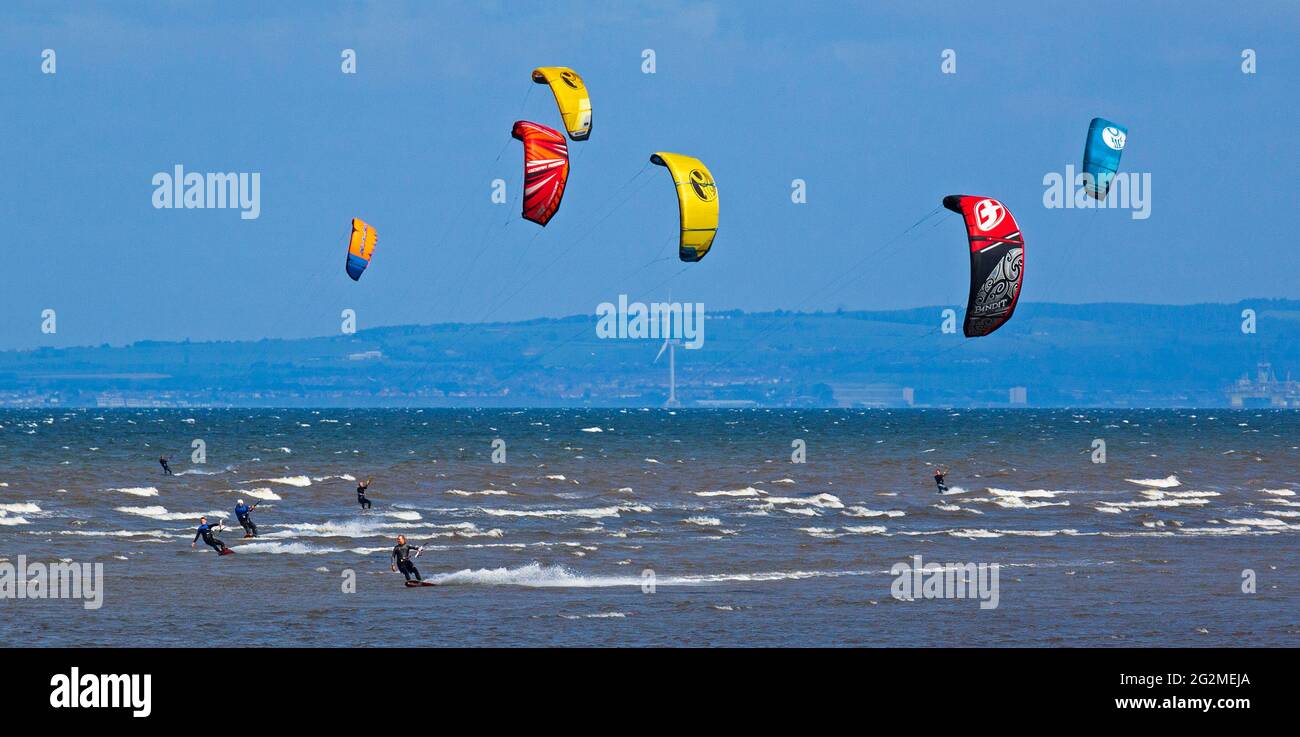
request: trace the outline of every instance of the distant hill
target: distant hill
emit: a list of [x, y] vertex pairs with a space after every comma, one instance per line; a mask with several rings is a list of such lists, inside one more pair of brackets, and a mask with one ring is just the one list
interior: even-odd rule
[[[1023, 303], [1008, 325], [990, 337], [971, 339], [941, 331], [941, 307], [879, 312], [757, 313], [727, 312], [708, 315], [704, 345], [697, 351], [674, 347], [678, 396], [683, 406], [1005, 406], [1022, 401], [1032, 406], [1227, 406], [1230, 385], [1266, 361], [1279, 381], [1239, 391], [1247, 405], [1300, 400], [1285, 380], [1292, 370], [1300, 377], [1300, 300], [1249, 300], [1235, 304], [1165, 305]], [[668, 396], [669, 353], [653, 363], [661, 341], [597, 339], [594, 315], [523, 322], [388, 327], [331, 337], [243, 342], [141, 342], [130, 345], [0, 352], [0, 406], [660, 406]], [[1257, 333], [1242, 333], [1242, 310], [1256, 311]]]

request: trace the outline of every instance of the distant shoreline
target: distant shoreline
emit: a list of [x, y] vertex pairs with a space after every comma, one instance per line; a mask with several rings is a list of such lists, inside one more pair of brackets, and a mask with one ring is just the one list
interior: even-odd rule
[[[598, 338], [595, 315], [508, 323], [381, 327], [339, 336], [238, 342], [140, 342], [127, 345], [0, 352], [0, 406], [9, 407], [547, 407], [657, 407], [666, 404], [673, 377], [680, 406], [729, 408], [1074, 407], [1162, 407], [1195, 408], [1300, 406], [1299, 300], [1249, 300], [1233, 304], [1164, 305], [1023, 303], [1014, 321], [986, 339], [943, 333], [944, 307], [878, 312], [709, 312], [707, 338], [700, 348], [659, 356], [662, 340]], [[1243, 329], [1242, 313], [1252, 314], [1251, 332]]]

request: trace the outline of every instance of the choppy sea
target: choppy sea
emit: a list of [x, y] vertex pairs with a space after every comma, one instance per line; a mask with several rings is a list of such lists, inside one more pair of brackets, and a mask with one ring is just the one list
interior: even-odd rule
[[[988, 410], [267, 410], [0, 410], [0, 578], [23, 562], [102, 563], [102, 606], [88, 610], [81, 600], [0, 597], [0, 645], [9, 646], [986, 646], [1298, 646], [1300, 635], [1300, 414], [1292, 411]], [[897, 564], [917, 562], [997, 565], [996, 599], [898, 596]], [[426, 546], [415, 564], [436, 587], [406, 588], [389, 567], [389, 552], [398, 533]], [[191, 539], [199, 515], [229, 520], [221, 537], [237, 554], [223, 557]], [[237, 498], [260, 504], [253, 515], [261, 537], [244, 540], [232, 512]], [[356, 481], [373, 476], [370, 511], [356, 505]], [[935, 465], [949, 468], [949, 493], [938, 493], [931, 477]], [[162, 476], [158, 456], [171, 456], [174, 476]]]

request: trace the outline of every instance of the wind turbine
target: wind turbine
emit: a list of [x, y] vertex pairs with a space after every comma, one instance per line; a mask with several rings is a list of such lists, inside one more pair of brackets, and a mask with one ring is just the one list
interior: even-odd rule
[[681, 342], [680, 339], [666, 338], [654, 360], [655, 364], [665, 351], [668, 351], [670, 356], [669, 363], [670, 372], [669, 395], [664, 405], [666, 407], [681, 407], [680, 403], [677, 398], [675, 392], [675, 346]]

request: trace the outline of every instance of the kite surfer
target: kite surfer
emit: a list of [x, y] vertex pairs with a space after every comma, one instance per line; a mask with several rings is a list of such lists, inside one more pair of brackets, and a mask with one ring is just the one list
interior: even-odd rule
[[169, 465], [169, 459], [164, 456], [159, 458], [159, 463], [162, 468], [164, 475], [174, 475]]
[[392, 572], [400, 571], [409, 582], [414, 575], [416, 581], [422, 581], [421, 576], [412, 561], [412, 552], [417, 557], [422, 548], [409, 545], [404, 535], [398, 535], [397, 544], [394, 548], [391, 555], [393, 562], [391, 566]]
[[214, 530], [224, 529], [220, 522], [214, 525], [209, 525], [207, 521], [206, 517], [200, 517], [198, 526], [194, 540], [192, 543], [192, 549], [194, 549], [198, 540], [201, 537], [205, 543], [210, 546], [216, 551], [218, 555], [224, 555], [227, 547], [223, 542], [215, 537]]
[[362, 509], [366, 510], [371, 507], [371, 503], [365, 495], [373, 477], [359, 483], [357, 489], [357, 500]]
[[238, 499], [234, 511], [239, 522], [245, 531], [244, 538], [253, 538], [257, 536], [257, 529], [255, 524], [251, 519], [251, 512], [257, 507], [256, 503], [250, 506], [246, 504], [243, 499]]
[[949, 487], [947, 486], [946, 481], [947, 470], [944, 468], [937, 468], [934, 473], [934, 478], [938, 491], [941, 493], [947, 492]]

